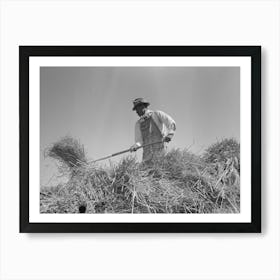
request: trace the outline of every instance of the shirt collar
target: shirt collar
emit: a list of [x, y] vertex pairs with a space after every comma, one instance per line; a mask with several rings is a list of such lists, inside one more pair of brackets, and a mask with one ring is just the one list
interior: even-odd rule
[[142, 121], [143, 121], [150, 117], [152, 113], [152, 111], [148, 109], [149, 110], [146, 110], [145, 114], [141, 116], [139, 120]]

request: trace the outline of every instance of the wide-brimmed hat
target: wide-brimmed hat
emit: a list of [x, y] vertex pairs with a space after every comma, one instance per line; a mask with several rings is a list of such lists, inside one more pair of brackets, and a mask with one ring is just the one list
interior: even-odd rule
[[135, 110], [138, 105], [142, 104], [146, 105], [146, 107], [150, 105], [150, 103], [146, 100], [143, 98], [136, 98], [133, 102], [133, 109], [131, 110]]

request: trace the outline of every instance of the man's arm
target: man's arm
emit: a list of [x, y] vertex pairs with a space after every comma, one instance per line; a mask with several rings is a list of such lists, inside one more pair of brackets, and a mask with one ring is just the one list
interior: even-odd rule
[[161, 111], [157, 111], [155, 112], [160, 122], [163, 123], [166, 129], [166, 130], [163, 136], [164, 138], [163, 140], [167, 142], [171, 141], [171, 140], [175, 133], [176, 128], [176, 124], [174, 120], [167, 114]]

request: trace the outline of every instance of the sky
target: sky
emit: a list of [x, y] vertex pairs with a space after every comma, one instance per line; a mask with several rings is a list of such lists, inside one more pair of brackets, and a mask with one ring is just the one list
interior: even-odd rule
[[[78, 140], [84, 145], [87, 157], [91, 159], [97, 159], [128, 148], [134, 143], [134, 126], [139, 116], [132, 109], [134, 98], [145, 97], [151, 104], [149, 109], [163, 111], [171, 116], [175, 120], [177, 129], [174, 137], [170, 143], [169, 148], [188, 148], [195, 153], [202, 153], [205, 148], [223, 138], [232, 137], [240, 141], [240, 67], [235, 67], [41, 67], [40, 72], [40, 141], [41, 157], [40, 161], [41, 185], [54, 185], [53, 175], [57, 173], [55, 160], [43, 157], [43, 151], [53, 143], [66, 135], [71, 136]], [[141, 159], [141, 151], [137, 151], [137, 156]], [[121, 155], [113, 160], [119, 160]]]

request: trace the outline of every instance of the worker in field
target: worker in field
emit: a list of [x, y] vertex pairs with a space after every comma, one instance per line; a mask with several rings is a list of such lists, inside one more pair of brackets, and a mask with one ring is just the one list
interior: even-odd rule
[[[148, 109], [149, 103], [143, 98], [138, 98], [133, 101], [133, 109], [138, 114], [139, 118], [135, 125], [135, 143], [130, 149], [131, 152], [135, 151], [141, 146], [146, 146], [143, 149], [143, 156], [142, 160], [146, 162], [150, 161], [154, 156], [165, 151], [168, 142], [170, 142], [175, 133], [176, 127], [175, 121], [171, 117], [165, 113], [161, 111], [152, 111]], [[156, 144], [146, 145], [155, 142], [161, 142]]]

